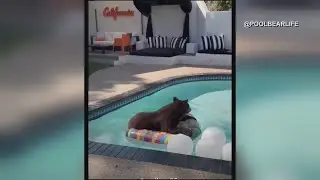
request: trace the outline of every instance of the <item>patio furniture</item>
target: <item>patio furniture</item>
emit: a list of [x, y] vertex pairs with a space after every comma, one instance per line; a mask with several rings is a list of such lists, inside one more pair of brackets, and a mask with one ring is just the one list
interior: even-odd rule
[[124, 51], [127, 46], [129, 52], [130, 52], [132, 48], [131, 41], [132, 34], [130, 33], [125, 33], [127, 34], [122, 34], [121, 38], [116, 38], [114, 39], [113, 50], [115, 53], [115, 47], [121, 47], [121, 54], [124, 54]]
[[125, 47], [127, 47], [129, 52], [131, 52], [132, 48], [131, 42], [132, 36], [132, 34], [130, 33], [128, 34], [123, 34], [122, 37], [122, 51], [126, 50], [125, 49]]
[[186, 53], [182, 50], [177, 48], [147, 48], [143, 49], [131, 52], [130, 55], [143, 56], [160, 57], [172, 57], [178, 55], [180, 55]]
[[218, 50], [214, 50], [208, 49], [210, 50], [199, 50], [198, 53], [213, 54], [221, 54], [232, 55], [232, 50], [228, 49]]
[[[181, 55], [186, 54], [187, 44], [190, 44], [190, 48], [197, 45], [193, 43], [187, 43], [187, 38], [177, 37], [168, 38], [159, 36], [153, 37], [159, 39], [153, 39], [149, 37], [149, 44], [147, 39], [142, 39], [136, 43], [136, 51], [130, 52], [130, 55], [122, 56], [119, 57], [119, 62], [115, 65], [121, 65], [126, 63], [141, 64], [148, 64], [169, 65], [173, 65], [177, 63], [175, 57]], [[192, 53], [195, 54], [194, 50]]]
[[[119, 62], [117, 62], [117, 66], [118, 65], [126, 63], [145, 64], [152, 64], [171, 65], [175, 64], [175, 57], [182, 54], [186, 54], [188, 48], [188, 53], [197, 53], [193, 50], [196, 45], [188, 45], [190, 37], [189, 28], [190, 25], [189, 20], [189, 14], [192, 9], [192, 5], [191, 0], [179, 1], [173, 1], [153, 0], [149, 1], [141, 0], [133, 0], [134, 4], [141, 14], [147, 17], [148, 19], [145, 36], [144, 38], [136, 43], [136, 50], [131, 52], [130, 51], [130, 55], [122, 56], [119, 57]], [[184, 17], [183, 27], [181, 27], [182, 32], [179, 34], [172, 34], [173, 37], [164, 37], [159, 34], [155, 35], [153, 34], [152, 21], [152, 6], [161, 6], [164, 5], [180, 5], [181, 10], [185, 13], [185, 19]]]
[[201, 40], [202, 50], [224, 50], [225, 48], [225, 41], [224, 34], [217, 35], [215, 34], [208, 34], [210, 35], [202, 36], [201, 35]]
[[97, 49], [101, 49], [103, 50], [103, 54], [109, 47], [112, 47], [113, 51], [114, 51], [116, 45], [119, 45], [121, 48], [122, 40], [122, 35], [127, 33], [121, 32], [97, 32], [97, 34], [96, 35], [92, 35], [90, 39], [91, 40], [90, 45], [93, 51], [94, 51]]
[[201, 36], [201, 39], [200, 48], [197, 53], [206, 54], [218, 54], [231, 55], [232, 53], [231, 46], [232, 48], [232, 38], [229, 36], [227, 36], [222, 33], [219, 34], [221, 35], [217, 35], [213, 33], [209, 33], [208, 31], [207, 35]]
[[[189, 43], [183, 42], [186, 44], [181, 44], [183, 43], [179, 42], [184, 40], [183, 38], [179, 41], [173, 41], [173, 39], [178, 37], [172, 37], [170, 38], [166, 37], [166, 42], [162, 42], [161, 48], [158, 44], [159, 47], [153, 47], [153, 45], [148, 43], [148, 40], [146, 39], [139, 41], [136, 44], [136, 51], [131, 52], [130, 55], [144, 56], [161, 57], [171, 57], [187, 53], [194, 54], [196, 53], [196, 50], [192, 50], [197, 46], [195, 43]], [[183, 45], [180, 48], [179, 45]], [[177, 44], [172, 44], [172, 43], [176, 43]], [[158, 42], [158, 40], [155, 41]], [[160, 37], [162, 36], [157, 36]], [[164, 43], [165, 45], [162, 44]]]
[[224, 34], [216, 35], [208, 32], [206, 36], [201, 36], [200, 50], [196, 53], [196, 58], [199, 62], [200, 64], [204, 64], [202, 63], [218, 66], [231, 67], [232, 63], [232, 50], [226, 48], [231, 47], [231, 41], [230, 43], [227, 39], [227, 42]]
[[186, 53], [189, 54], [196, 54], [197, 50], [197, 44], [195, 43], [187, 43], [186, 49]]

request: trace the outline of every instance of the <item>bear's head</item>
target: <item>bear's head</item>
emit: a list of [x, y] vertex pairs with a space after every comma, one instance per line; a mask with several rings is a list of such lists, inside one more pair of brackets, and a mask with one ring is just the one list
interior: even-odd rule
[[176, 106], [177, 110], [179, 113], [180, 114], [186, 114], [190, 112], [191, 110], [191, 109], [188, 103], [188, 100], [179, 100], [177, 97], [173, 97], [173, 102]]
[[191, 109], [188, 103], [188, 100], [180, 100], [176, 97], [174, 97], [173, 100], [173, 106], [171, 118], [172, 118], [171, 123], [171, 127], [172, 127], [176, 128], [182, 116], [190, 112], [191, 110]]

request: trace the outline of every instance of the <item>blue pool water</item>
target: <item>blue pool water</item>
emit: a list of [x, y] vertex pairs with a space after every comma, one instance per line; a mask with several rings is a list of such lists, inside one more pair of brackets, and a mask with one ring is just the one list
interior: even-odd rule
[[[149, 149], [164, 150], [165, 146], [156, 145], [152, 146], [148, 143], [129, 142], [125, 137], [128, 122], [136, 113], [146, 111], [154, 111], [169, 103], [171, 103], [174, 96], [178, 97], [180, 99], [188, 99], [192, 114], [196, 117], [202, 130], [210, 126], [216, 126], [221, 127], [225, 132], [229, 142], [231, 139], [231, 81], [199, 81], [197, 82], [192, 82], [175, 85], [164, 89], [151, 95], [125, 106], [117, 110], [107, 114], [89, 123], [89, 139], [93, 141], [105, 143], [137, 147]], [[196, 143], [197, 139], [193, 142]]]
[[320, 97], [320, 83], [319, 79], [320, 75], [319, 70], [315, 70], [311, 68], [305, 69], [301, 66], [292, 68], [286, 67], [271, 66], [267, 67], [241, 67], [237, 67], [236, 80], [237, 84], [236, 89], [236, 133], [237, 161], [241, 162], [237, 168], [244, 170], [245, 179], [252, 180], [260, 179], [271, 180], [279, 179], [290, 180], [319, 179], [320, 175], [320, 145], [319, 141], [320, 133], [320, 115], [319, 111]]
[[80, 120], [69, 124], [65, 127], [57, 131], [41, 136], [34, 144], [30, 141], [31, 147], [25, 147], [18, 153], [12, 153], [5, 157], [0, 157], [0, 179], [14, 180], [18, 180], [22, 179], [27, 180], [44, 180], [42, 179], [51, 180], [63, 179], [70, 180], [80, 180], [84, 179], [84, 139], [83, 141], [84, 133], [84, 125], [83, 116], [76, 118]]

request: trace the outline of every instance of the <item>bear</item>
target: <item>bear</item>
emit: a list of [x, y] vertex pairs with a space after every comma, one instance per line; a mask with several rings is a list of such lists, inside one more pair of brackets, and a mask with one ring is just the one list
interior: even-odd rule
[[138, 113], [129, 120], [128, 125], [128, 129], [134, 128], [139, 130], [144, 129], [155, 131], [168, 132], [166, 133], [176, 134], [178, 133], [177, 128], [177, 126], [179, 122], [180, 117], [190, 112], [191, 110], [187, 100], [180, 100], [176, 97], [173, 97], [173, 102], [163, 107], [156, 111], [152, 112], [142, 112]]

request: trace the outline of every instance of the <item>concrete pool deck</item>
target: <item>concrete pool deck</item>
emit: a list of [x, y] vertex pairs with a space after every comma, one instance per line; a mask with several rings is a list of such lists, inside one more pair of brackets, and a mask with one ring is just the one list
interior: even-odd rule
[[185, 76], [207, 74], [213, 74], [218, 73], [231, 74], [231, 70], [227, 69], [222, 69], [205, 67], [173, 66], [149, 65], [135, 65], [127, 64], [122, 66], [117, 66], [102, 70], [90, 76], [89, 81], [89, 109], [94, 109], [101, 106], [101, 102], [112, 98], [117, 96], [122, 95], [146, 85], [152, 83], [160, 81], [165, 79], [178, 77]]
[[218, 174], [202, 171], [183, 168], [169, 166], [146, 162], [135, 161], [109, 157], [93, 155], [89, 155], [88, 165], [89, 169], [89, 179], [142, 179], [140, 178], [149, 179], [156, 179], [154, 178], [165, 179], [173, 178], [182, 179], [231, 179], [231, 176]]

